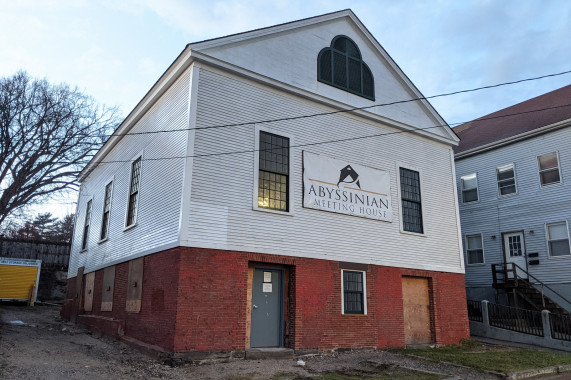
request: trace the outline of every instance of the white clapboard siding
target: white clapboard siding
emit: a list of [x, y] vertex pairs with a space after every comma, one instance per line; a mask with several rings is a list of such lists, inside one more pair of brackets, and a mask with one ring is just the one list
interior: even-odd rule
[[[571, 128], [567, 127], [550, 133], [456, 161], [456, 169], [462, 230], [463, 236], [482, 233], [484, 243], [485, 265], [466, 265], [466, 280], [468, 285], [492, 285], [491, 264], [504, 262], [501, 233], [524, 230], [526, 250], [529, 253], [538, 253], [539, 265], [529, 266], [529, 272], [545, 283], [571, 282], [571, 256], [554, 258], [549, 256], [545, 228], [546, 223], [565, 221], [571, 222]], [[537, 155], [558, 151], [562, 184], [540, 187], [537, 160]], [[511, 163], [515, 164], [517, 194], [499, 197], [497, 191], [496, 168]], [[466, 204], [461, 203], [460, 177], [474, 172], [478, 173], [478, 187], [480, 198], [478, 202]], [[495, 241], [491, 236], [496, 235]]]
[[[75, 276], [78, 267], [83, 266], [89, 271], [170, 245], [176, 246], [178, 242], [184, 168], [184, 158], [166, 159], [161, 158], [180, 157], [185, 155], [188, 123], [189, 71], [186, 71], [160, 98], [138, 122], [130, 132], [134, 133], [178, 129], [182, 131], [164, 133], [127, 136], [104, 158], [104, 162], [132, 160], [142, 153], [143, 157], [140, 182], [137, 226], [124, 231], [130, 180], [131, 162], [108, 163], [99, 165], [83, 182], [79, 198], [78, 212], [71, 253], [69, 276]], [[105, 185], [109, 180], [113, 180], [113, 189], [108, 240], [99, 244]], [[89, 199], [93, 200], [91, 224], [87, 251], [80, 253], [84, 225], [86, 204]]]
[[[203, 48], [199, 42], [197, 50], [220, 60], [310, 92], [357, 107], [366, 107], [375, 104], [392, 103], [417, 97], [403, 86], [403, 81], [396, 72], [385, 52], [379, 49], [366, 37], [355, 23], [349, 17], [343, 17], [289, 30], [285, 33], [277, 33], [263, 34], [258, 37], [221, 45], [209, 46], [207, 42]], [[322, 49], [329, 47], [334, 37], [344, 35], [353, 40], [360, 50], [363, 60], [369, 67], [374, 76], [375, 90], [375, 102], [334, 87], [316, 80], [317, 72], [317, 56]], [[399, 121], [422, 128], [434, 126], [433, 117], [417, 102], [406, 102], [379, 107], [369, 108], [370, 112], [374, 112]], [[445, 136], [449, 136], [441, 128], [430, 128], [429, 132]]]
[[[234, 127], [197, 130], [195, 136], [191, 199], [184, 207], [190, 207], [187, 236], [182, 238], [189, 246], [271, 253], [295, 256], [376, 264], [399, 267], [463, 272], [458, 243], [457, 219], [450, 147], [409, 133], [400, 133], [348, 142], [317, 145], [302, 148], [295, 145], [396, 131], [398, 130], [352, 115], [344, 113], [332, 115], [262, 124], [278, 134], [284, 134], [293, 137], [291, 152], [294, 161], [290, 171], [291, 190], [294, 194], [293, 216], [283, 215], [253, 210], [255, 124]], [[393, 219], [392, 223], [302, 208], [302, 152], [305, 148], [309, 151], [390, 172]], [[310, 101], [217, 70], [205, 68], [200, 70], [196, 124], [199, 128], [207, 126], [286, 117], [335, 110]], [[418, 168], [422, 178], [421, 186], [426, 236], [416, 236], [400, 232], [399, 198], [397, 194], [397, 162]], [[228, 155], [199, 156], [247, 150], [251, 152]]]

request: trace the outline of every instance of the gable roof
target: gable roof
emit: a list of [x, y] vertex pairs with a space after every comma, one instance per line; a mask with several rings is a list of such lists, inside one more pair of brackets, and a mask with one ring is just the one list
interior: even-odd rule
[[[78, 176], [82, 182], [91, 172], [136, 124], [139, 120], [168, 89], [183, 72], [195, 62], [201, 62], [237, 72], [241, 74], [272, 85], [278, 85], [277, 81], [247, 70], [232, 64], [227, 64], [209, 55], [205, 50], [211, 48], [242, 44], [247, 41], [261, 37], [290, 31], [334, 20], [343, 19], [349, 20], [352, 24], [375, 48], [378, 53], [382, 56], [402, 85], [410, 95], [411, 99], [420, 99], [415, 101], [421, 107], [430, 115], [432, 123], [438, 127], [442, 134], [436, 133], [432, 126], [425, 129], [386, 118], [381, 119], [397, 128], [410, 131], [425, 137], [452, 145], [457, 145], [459, 140], [454, 132], [436, 110], [417, 88], [353, 12], [349, 9], [343, 10], [276, 25], [188, 44], [124, 120]], [[338, 102], [327, 99], [330, 104], [342, 109], [354, 109], [351, 105]], [[364, 110], [356, 108], [354, 112], [358, 114], [372, 116], [375, 106]], [[309, 98], [315, 94], [310, 94], [302, 90], [298, 92]], [[288, 91], [297, 93], [293, 86], [289, 86]]]
[[564, 121], [571, 121], [571, 84], [556, 90], [503, 109], [457, 127], [453, 129], [461, 140], [459, 145], [455, 149], [455, 155], [464, 156], [485, 148], [491, 149], [499, 145], [518, 141], [522, 138], [527, 138], [542, 132], [542, 128], [552, 126]]

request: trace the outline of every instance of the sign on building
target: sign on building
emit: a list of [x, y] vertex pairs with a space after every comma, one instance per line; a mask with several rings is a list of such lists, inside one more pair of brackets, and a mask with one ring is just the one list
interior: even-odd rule
[[303, 178], [304, 184], [303, 207], [385, 221], [392, 222], [392, 213], [390, 191], [390, 173], [385, 171], [359, 165], [303, 151]]

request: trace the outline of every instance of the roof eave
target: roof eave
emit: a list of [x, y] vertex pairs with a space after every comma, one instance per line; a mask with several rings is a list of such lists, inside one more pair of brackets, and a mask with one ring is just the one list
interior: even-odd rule
[[459, 160], [508, 145], [524, 140], [528, 139], [560, 129], [571, 126], [571, 118], [570, 118], [552, 124], [510, 137], [499, 140], [457, 153], [454, 156], [456, 160]]

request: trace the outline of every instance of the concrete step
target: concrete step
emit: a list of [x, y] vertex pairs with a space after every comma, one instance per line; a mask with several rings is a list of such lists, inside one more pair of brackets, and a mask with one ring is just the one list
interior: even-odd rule
[[270, 359], [294, 358], [294, 350], [292, 349], [281, 347], [268, 347], [266, 348], [253, 348], [247, 349], [245, 355], [245, 359], [249, 360]]

